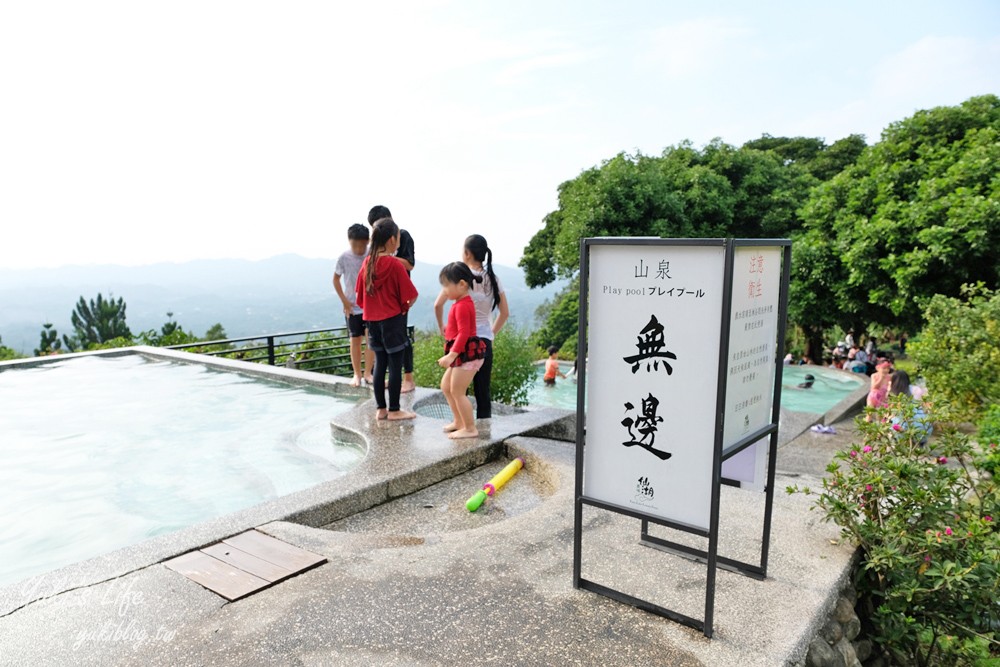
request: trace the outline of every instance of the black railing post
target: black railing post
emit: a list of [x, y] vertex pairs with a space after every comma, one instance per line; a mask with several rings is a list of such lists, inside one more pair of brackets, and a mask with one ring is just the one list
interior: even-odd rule
[[267, 336], [268, 357], [268, 361], [269, 365], [275, 365], [275, 360], [274, 337], [272, 336]]

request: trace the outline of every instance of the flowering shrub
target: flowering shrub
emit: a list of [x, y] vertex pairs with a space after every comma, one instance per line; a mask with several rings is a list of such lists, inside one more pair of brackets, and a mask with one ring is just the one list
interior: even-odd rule
[[[1000, 499], [996, 482], [982, 469], [982, 457], [963, 433], [946, 429], [931, 443], [932, 451], [921, 445], [922, 431], [898, 426], [913, 422], [915, 407], [910, 398], [894, 398], [888, 407], [874, 412], [871, 422], [858, 421], [863, 444], [837, 454], [817, 496], [816, 507], [841, 527], [844, 536], [860, 547], [861, 557], [856, 584], [862, 596], [861, 613], [868, 618], [872, 638], [899, 664], [916, 666], [976, 664], [977, 659], [1000, 656], [1000, 533], [996, 530], [1000, 515]], [[788, 488], [790, 492], [813, 493], [808, 489]]]
[[995, 477], [1000, 473], [1000, 405], [992, 405], [987, 411], [979, 426], [977, 438], [983, 451], [983, 467]]

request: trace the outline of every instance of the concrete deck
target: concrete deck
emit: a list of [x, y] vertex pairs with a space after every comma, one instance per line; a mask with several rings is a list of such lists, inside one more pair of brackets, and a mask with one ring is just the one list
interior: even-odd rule
[[[836, 437], [808, 432], [814, 416], [783, 415], [783, 429], [800, 434], [779, 447], [769, 578], [761, 582], [719, 570], [717, 583], [714, 638], [572, 586], [574, 446], [558, 439], [571, 430], [562, 412], [532, 411], [495, 417], [481, 440], [456, 444], [440, 434], [441, 421], [426, 416], [404, 425], [373, 421], [370, 402], [345, 415], [336, 426], [369, 439], [369, 456], [355, 474], [309, 490], [295, 502], [279, 501], [181, 532], [177, 541], [137, 547], [0, 590], [0, 663], [7, 665], [442, 665], [491, 664], [544, 665], [781, 665], [800, 661], [849, 570], [853, 550], [839, 542], [837, 527], [821, 523], [808, 498], [783, 494], [786, 484], [816, 485], [835, 448], [851, 437], [851, 426], [840, 422]], [[698, 618], [703, 614], [705, 566], [638, 545], [639, 521], [590, 508], [585, 513], [583, 576]], [[232, 604], [164, 566], [163, 560], [251, 527], [326, 557], [330, 562]], [[721, 554], [752, 561], [759, 545], [763, 495], [724, 486], [722, 495]], [[474, 515], [465, 510], [464, 501], [510, 457], [525, 456], [527, 467]], [[670, 532], [669, 538], [703, 547], [704, 539]], [[437, 401], [432, 392], [406, 399], [419, 406]]]

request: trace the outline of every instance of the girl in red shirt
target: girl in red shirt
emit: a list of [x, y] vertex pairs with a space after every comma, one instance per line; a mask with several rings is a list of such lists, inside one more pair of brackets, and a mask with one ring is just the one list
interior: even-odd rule
[[438, 364], [446, 370], [441, 382], [441, 389], [447, 399], [454, 418], [453, 422], [444, 427], [450, 439], [472, 438], [479, 437], [471, 405], [466, 392], [476, 373], [483, 366], [486, 343], [476, 336], [476, 315], [475, 306], [470, 294], [473, 283], [482, 281], [482, 276], [475, 276], [466, 264], [456, 261], [444, 267], [440, 274], [442, 293], [454, 302], [449, 311], [445, 334], [445, 355], [438, 360]]
[[[402, 420], [415, 418], [415, 413], [400, 410], [403, 354], [407, 344], [406, 314], [416, 299], [418, 293], [404, 267], [393, 255], [399, 244], [399, 229], [391, 219], [385, 218], [374, 224], [368, 254], [361, 267], [356, 284], [357, 305], [363, 309], [362, 316], [367, 325], [369, 347], [375, 352], [374, 379], [373, 386], [377, 408], [376, 419]], [[388, 389], [389, 399], [387, 407], [385, 392], [385, 376], [388, 369]]]

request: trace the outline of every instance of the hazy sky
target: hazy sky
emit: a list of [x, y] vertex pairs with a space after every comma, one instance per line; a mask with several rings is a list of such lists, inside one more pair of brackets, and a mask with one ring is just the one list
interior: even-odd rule
[[217, 257], [260, 258], [287, 252], [331, 258], [346, 248], [346, 226], [363, 221], [370, 205], [384, 202], [416, 239], [418, 263], [456, 259], [466, 234], [483, 233], [494, 249], [496, 262], [512, 265], [556, 201], [556, 186], [621, 151], [653, 153], [688, 138], [700, 146], [716, 136], [737, 144], [765, 133], [839, 138], [856, 131], [875, 141], [884, 126], [921, 108], [955, 104], [973, 95], [1000, 92], [1000, 2], [585, 2], [277, 2], [149, 1], [38, 2], [0, 0], [0, 269], [100, 263], [138, 264]]

